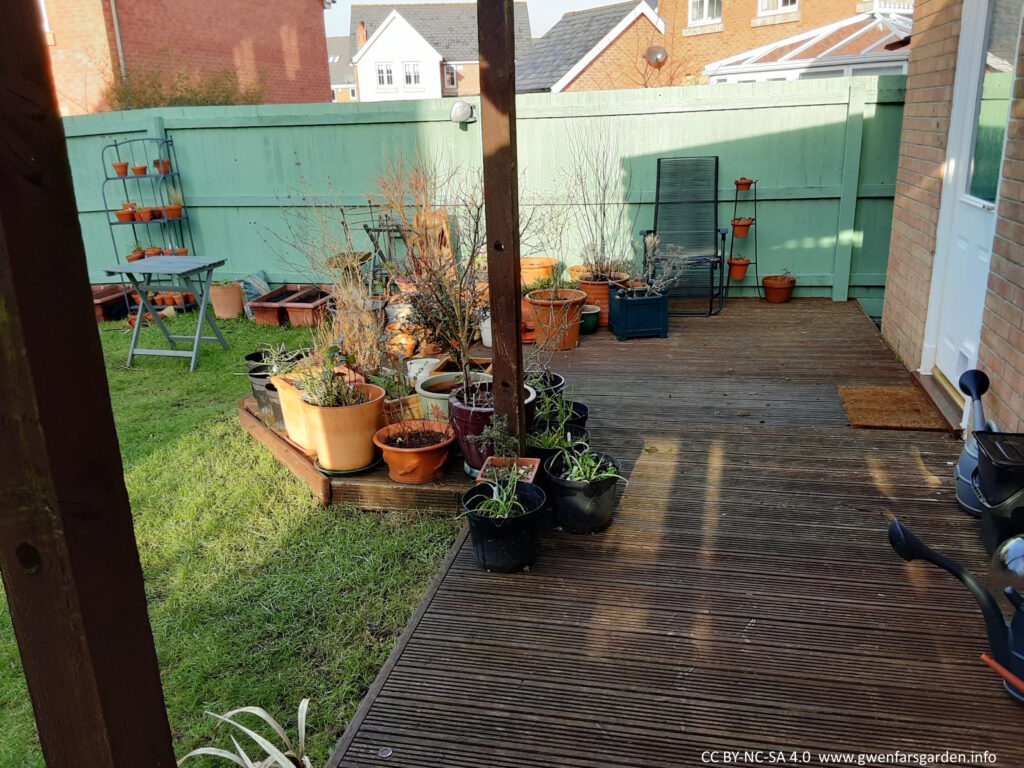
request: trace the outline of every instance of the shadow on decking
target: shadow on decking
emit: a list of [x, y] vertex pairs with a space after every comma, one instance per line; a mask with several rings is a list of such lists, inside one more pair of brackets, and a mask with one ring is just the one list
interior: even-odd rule
[[950, 578], [926, 566], [906, 565], [889, 550], [885, 530], [897, 513], [930, 541], [981, 574], [987, 565], [974, 523], [955, 507], [950, 464], [960, 446], [943, 434], [850, 429], [835, 389], [841, 384], [905, 382], [909, 377], [856, 305], [806, 300], [775, 308], [753, 301], [732, 302], [719, 319], [673, 319], [670, 338], [616, 343], [610, 334], [598, 334], [555, 363], [590, 406], [593, 444], [620, 457], [628, 479], [612, 528], [591, 537], [546, 531], [540, 560], [529, 573], [503, 576], [481, 572], [462, 538], [340, 743], [331, 766], [380, 765], [379, 749], [391, 749], [388, 766], [700, 765], [703, 750], [740, 749], [881, 752], [996, 751], [1003, 763], [1024, 757], [1018, 710], [978, 658], [986, 643], [974, 600]]

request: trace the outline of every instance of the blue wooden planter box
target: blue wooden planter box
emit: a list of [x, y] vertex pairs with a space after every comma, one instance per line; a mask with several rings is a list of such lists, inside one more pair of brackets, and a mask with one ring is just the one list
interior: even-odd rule
[[651, 296], [645, 295], [637, 296], [635, 290], [617, 289], [613, 286], [610, 291], [609, 326], [620, 342], [630, 338], [656, 336], [668, 338], [668, 293]]

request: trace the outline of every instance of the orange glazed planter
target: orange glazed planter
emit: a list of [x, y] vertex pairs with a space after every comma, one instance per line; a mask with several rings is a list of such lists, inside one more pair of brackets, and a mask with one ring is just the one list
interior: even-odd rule
[[744, 238], [748, 235], [750, 227], [754, 223], [754, 219], [750, 217], [743, 217], [739, 218], [733, 218], [731, 222], [733, 229], [733, 234], [734, 238]]
[[769, 303], [784, 303], [789, 301], [796, 282], [796, 278], [789, 274], [766, 276], [762, 279], [762, 284], [764, 288], [766, 301]]
[[376, 456], [374, 436], [384, 423], [384, 408], [385, 390], [375, 385], [362, 383], [351, 385], [366, 395], [368, 402], [357, 405], [329, 407], [315, 406], [300, 399], [299, 405], [303, 411], [308, 437], [316, 451], [320, 469], [345, 472], [363, 469], [374, 463]]
[[[396, 482], [407, 484], [422, 484], [440, 479], [444, 474], [444, 467], [455, 439], [454, 433], [450, 425], [445, 422], [419, 419], [397, 423], [386, 426], [377, 431], [373, 438], [373, 442], [382, 452], [389, 469], [389, 478]], [[415, 430], [432, 431], [438, 433], [439, 442], [433, 445], [416, 448], [408, 448], [394, 447], [387, 444], [387, 438], [408, 429]]]
[[578, 343], [583, 305], [587, 302], [587, 296], [582, 290], [562, 289], [544, 289], [532, 292], [526, 296], [534, 311], [537, 343], [542, 349], [566, 350], [574, 348]]
[[554, 258], [546, 257], [524, 257], [520, 259], [521, 281], [522, 285], [529, 285], [540, 280], [546, 280], [551, 278], [556, 261]]
[[730, 280], [739, 281], [744, 279], [751, 260], [744, 257], [734, 257], [727, 260], [730, 268], [729, 273]]

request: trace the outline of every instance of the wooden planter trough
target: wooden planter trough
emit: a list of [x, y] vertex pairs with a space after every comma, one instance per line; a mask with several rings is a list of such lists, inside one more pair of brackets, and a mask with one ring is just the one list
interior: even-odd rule
[[91, 286], [95, 318], [97, 322], [105, 320], [112, 320], [124, 318], [128, 313], [124, 295], [125, 291], [124, 287], [120, 283], [114, 284], [95, 285]]

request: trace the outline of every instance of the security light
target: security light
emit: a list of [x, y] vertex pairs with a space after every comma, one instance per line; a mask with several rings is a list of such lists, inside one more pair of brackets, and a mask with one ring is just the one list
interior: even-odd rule
[[652, 66], [656, 68], [662, 67], [667, 59], [667, 51], [663, 46], [655, 45], [648, 48], [644, 54], [644, 59]]
[[451, 122], [459, 124], [471, 123], [476, 121], [475, 111], [473, 105], [461, 100], [454, 103], [451, 110], [450, 119]]

